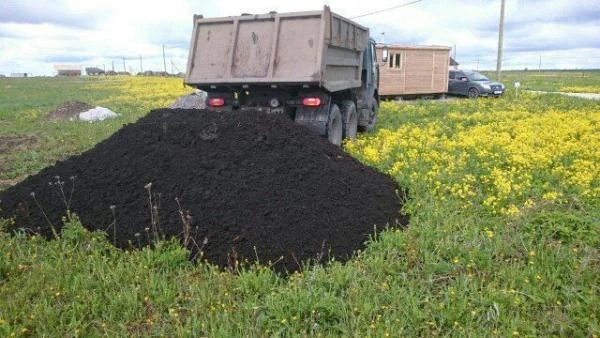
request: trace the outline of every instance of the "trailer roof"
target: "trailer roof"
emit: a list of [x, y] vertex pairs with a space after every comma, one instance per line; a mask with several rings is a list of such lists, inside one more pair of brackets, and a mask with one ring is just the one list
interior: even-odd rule
[[378, 43], [375, 47], [380, 48], [386, 47], [389, 49], [405, 49], [426, 50], [451, 50], [452, 48], [447, 46], [431, 45], [410, 45], [390, 44], [386, 44]]

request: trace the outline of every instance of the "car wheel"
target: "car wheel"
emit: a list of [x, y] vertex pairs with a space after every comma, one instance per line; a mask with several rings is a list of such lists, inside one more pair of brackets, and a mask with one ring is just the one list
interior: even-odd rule
[[474, 99], [479, 97], [480, 93], [478, 89], [474, 87], [470, 87], [467, 93], [467, 95], [468, 97]]

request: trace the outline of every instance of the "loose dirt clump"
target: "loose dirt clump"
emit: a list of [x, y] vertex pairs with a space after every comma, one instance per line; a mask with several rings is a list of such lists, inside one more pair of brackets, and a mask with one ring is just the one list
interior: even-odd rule
[[79, 114], [95, 107], [86, 103], [78, 101], [67, 101], [48, 114], [47, 118], [50, 120], [62, 120], [77, 119]]
[[83, 224], [90, 229], [108, 229], [109, 237], [120, 247], [144, 245], [150, 241], [156, 232], [167, 237], [186, 235], [187, 243], [195, 250], [202, 249], [204, 259], [222, 266], [236, 266], [236, 260], [278, 262], [275, 268], [293, 270], [308, 259], [325, 260], [331, 255], [340, 260], [348, 259], [354, 250], [361, 248], [373, 230], [406, 223], [406, 217], [400, 214], [401, 203], [395, 182], [389, 177], [363, 165], [324, 139], [295, 124], [288, 117], [249, 111], [228, 113], [185, 109], [154, 110], [136, 123], [127, 125], [89, 151], [51, 166], [0, 194], [0, 217], [16, 217], [16, 226], [51, 235], [49, 221], [58, 229], [67, 205], [80, 216]]

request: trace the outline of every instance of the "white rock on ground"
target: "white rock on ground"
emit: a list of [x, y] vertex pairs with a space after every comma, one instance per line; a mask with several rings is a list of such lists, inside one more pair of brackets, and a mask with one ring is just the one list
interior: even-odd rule
[[201, 109], [205, 108], [206, 92], [197, 90], [197, 91], [191, 94], [183, 96], [177, 99], [174, 103], [169, 106], [169, 108], [174, 109]]
[[114, 112], [107, 108], [101, 107], [96, 107], [87, 111], [79, 113], [79, 119], [85, 121], [100, 121], [104, 120], [108, 118], [114, 118], [118, 116], [118, 114]]

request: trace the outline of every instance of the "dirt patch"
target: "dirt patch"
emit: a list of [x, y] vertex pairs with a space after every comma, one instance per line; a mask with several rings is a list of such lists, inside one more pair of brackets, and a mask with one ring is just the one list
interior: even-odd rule
[[[0, 191], [1, 191], [10, 187], [16, 184], [19, 180], [20, 179], [0, 179]], [[0, 173], [2, 173], [2, 169], [3, 170], [0, 166]]]
[[580, 93], [572, 92], [550, 91], [543, 91], [525, 90], [532, 93], [543, 94], [558, 94], [562, 95], [575, 97], [582, 98], [590, 100], [600, 100], [600, 93]]
[[[0, 177], [8, 172], [9, 154], [32, 148], [34, 144], [38, 142], [38, 138], [30, 135], [0, 135]], [[0, 191], [17, 183], [20, 179], [4, 179], [0, 178]]]
[[[184, 212], [189, 210], [191, 224], [190, 233], [209, 261], [225, 266], [234, 258], [263, 262], [278, 261], [277, 268], [298, 269], [298, 262], [332, 255], [341, 261], [349, 258], [354, 250], [361, 248], [376, 225], [379, 230], [387, 225], [406, 224], [407, 218], [400, 214], [401, 203], [395, 182], [389, 177], [363, 165], [324, 139], [295, 124], [287, 117], [256, 112], [224, 113], [187, 109], [173, 110], [155, 110], [134, 124], [127, 125], [89, 151], [47, 168], [0, 194], [1, 206], [0, 216], [10, 217], [16, 214], [16, 226], [33, 229], [49, 235], [49, 226], [37, 204], [41, 205], [54, 226], [59, 227], [65, 211], [62, 195], [56, 180], [62, 181], [64, 194], [69, 199], [73, 175], [74, 184], [71, 208], [90, 229], [105, 229], [116, 220], [116, 242], [121, 247], [144, 245], [152, 235], [153, 221], [166, 237], [181, 236], [183, 227], [176, 197]], [[155, 209], [151, 212], [149, 192]], [[115, 219], [110, 205], [114, 205]]]
[[37, 138], [35, 136], [27, 135], [0, 135], [0, 156], [4, 154], [12, 153], [16, 151], [26, 149], [33, 144], [37, 142]]
[[67, 101], [48, 114], [47, 118], [50, 120], [67, 120], [73, 118], [78, 118], [79, 113], [87, 111], [95, 107], [86, 103], [78, 101]]

